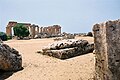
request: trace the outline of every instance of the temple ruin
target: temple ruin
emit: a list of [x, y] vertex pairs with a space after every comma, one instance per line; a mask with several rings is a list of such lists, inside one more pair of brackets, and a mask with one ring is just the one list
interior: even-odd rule
[[61, 26], [57, 25], [50, 26], [44, 27], [40, 27], [37, 25], [29, 23], [19, 23], [12, 21], [10, 21], [7, 26], [6, 29], [6, 34], [9, 36], [13, 36], [12, 33], [12, 28], [17, 24], [21, 24], [25, 25], [29, 30], [31, 39], [32, 38], [36, 37], [34, 36], [37, 35], [39, 33], [46, 33], [50, 35], [56, 35], [61, 34]]

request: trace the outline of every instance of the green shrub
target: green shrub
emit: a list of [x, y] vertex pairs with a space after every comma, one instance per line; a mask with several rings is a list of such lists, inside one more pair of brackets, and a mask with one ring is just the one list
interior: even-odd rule
[[4, 32], [0, 32], [0, 36], [1, 40], [6, 41], [7, 40], [7, 36]]
[[19, 37], [21, 39], [25, 37], [29, 36], [29, 34], [30, 34], [28, 29], [27, 29], [25, 25], [21, 24], [16, 24], [13, 29], [14, 31], [14, 35]]
[[12, 39], [12, 36], [7, 36], [7, 40], [8, 40]]

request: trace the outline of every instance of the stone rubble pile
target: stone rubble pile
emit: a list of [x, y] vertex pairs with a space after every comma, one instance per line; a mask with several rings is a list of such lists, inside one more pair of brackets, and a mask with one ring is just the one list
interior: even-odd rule
[[[93, 51], [94, 49], [94, 44], [93, 43], [89, 44], [87, 40], [82, 40], [68, 39], [69, 40], [64, 40], [56, 42], [53, 43], [43, 48], [41, 52], [40, 53], [43, 53], [41, 54], [51, 56], [61, 59], [66, 59], [80, 55], [88, 53]], [[37, 52], [39, 53], [39, 51]]]
[[65, 34], [63, 37], [63, 39], [74, 39], [76, 37], [72, 34]]
[[22, 56], [19, 54], [20, 53], [13, 48], [10, 48], [9, 46], [5, 44], [0, 42], [0, 70], [7, 71], [15, 71], [23, 69], [22, 68]]

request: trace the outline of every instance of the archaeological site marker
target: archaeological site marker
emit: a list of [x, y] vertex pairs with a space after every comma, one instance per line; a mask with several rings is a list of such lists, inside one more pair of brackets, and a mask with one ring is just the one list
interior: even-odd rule
[[120, 80], [120, 20], [115, 20], [117, 21], [108, 21], [103, 23], [97, 24], [96, 23], [93, 27], [94, 38], [95, 46], [95, 80]]

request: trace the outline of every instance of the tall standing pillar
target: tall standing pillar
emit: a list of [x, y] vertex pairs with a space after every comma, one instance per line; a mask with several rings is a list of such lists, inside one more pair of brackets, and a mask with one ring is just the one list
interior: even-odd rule
[[35, 36], [35, 26], [33, 26], [33, 39]]
[[59, 27], [59, 34], [61, 34], [61, 27]]
[[31, 37], [34, 38], [35, 36], [35, 25], [33, 25], [35, 24], [31, 25]]
[[6, 32], [7, 36], [12, 36], [12, 32], [11, 27], [6, 26], [8, 27], [6, 27]]
[[29, 29], [30, 33], [30, 37], [32, 37], [32, 26], [30, 26]]
[[40, 33], [43, 33], [43, 27], [40, 27]]
[[37, 27], [37, 35], [39, 32], [39, 27], [37, 25], [36, 29]]
[[120, 20], [115, 20], [117, 21], [110, 21], [103, 23], [94, 25], [93, 30], [94, 35], [95, 51], [95, 80], [120, 80]]

